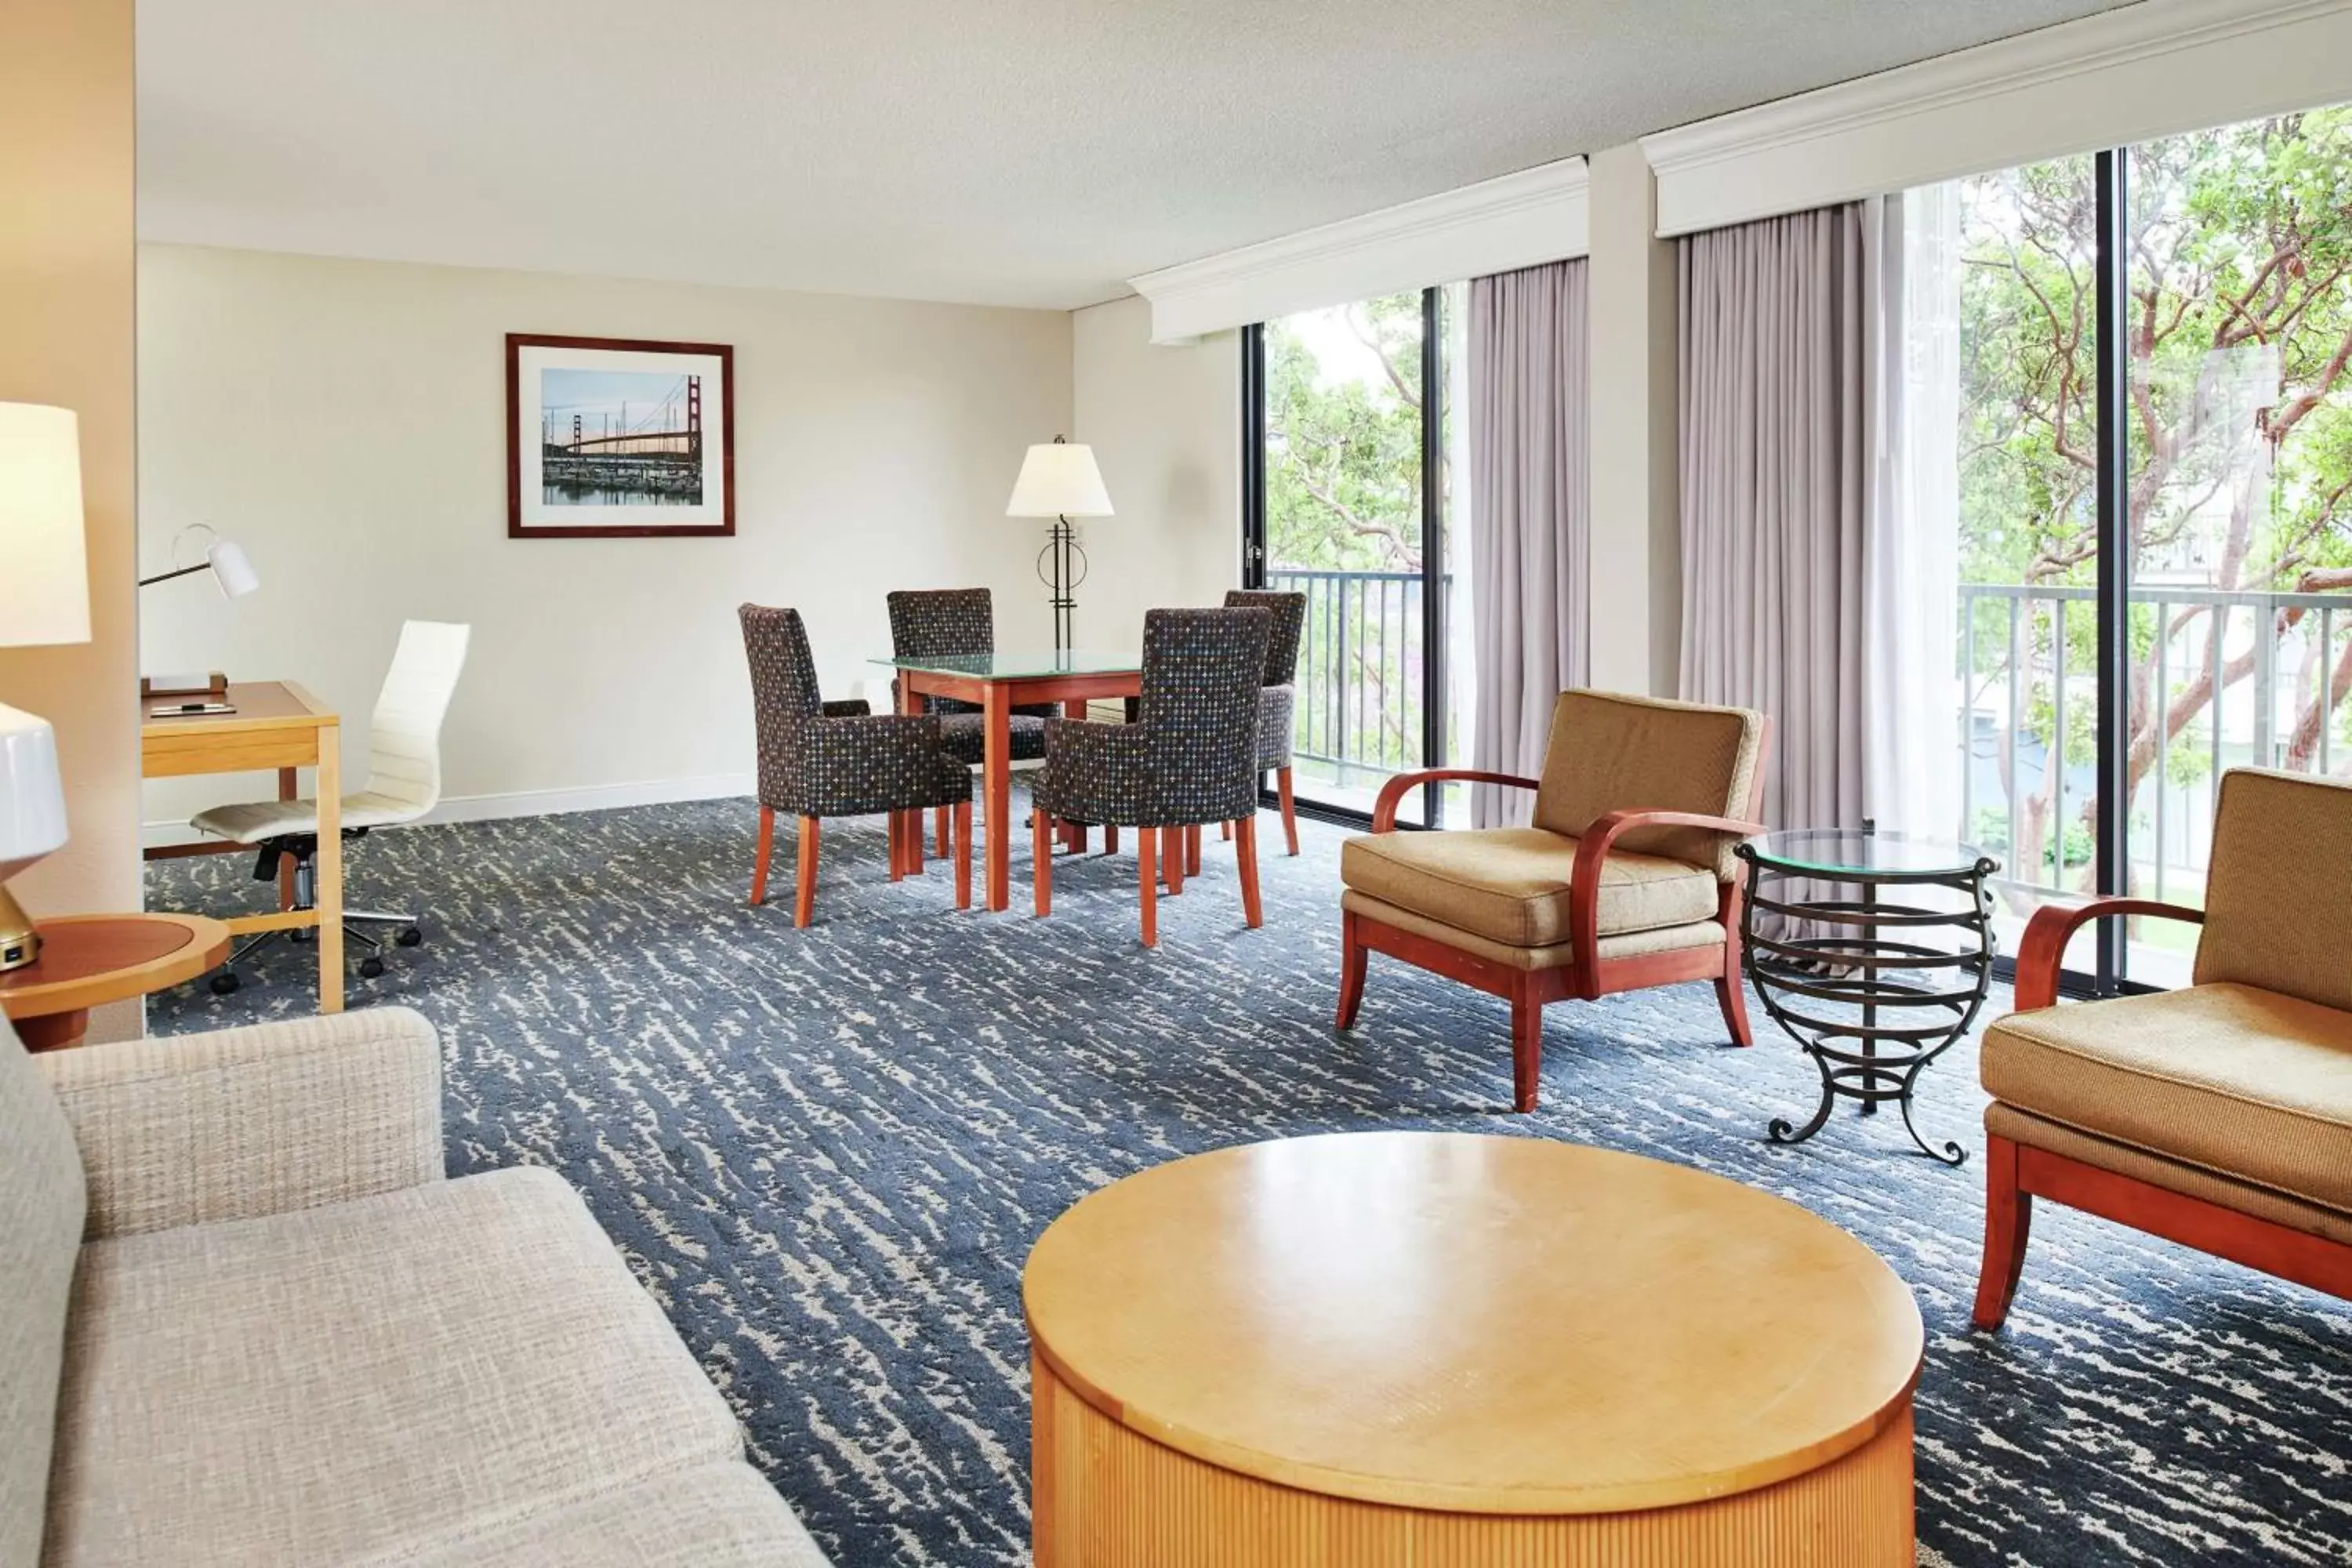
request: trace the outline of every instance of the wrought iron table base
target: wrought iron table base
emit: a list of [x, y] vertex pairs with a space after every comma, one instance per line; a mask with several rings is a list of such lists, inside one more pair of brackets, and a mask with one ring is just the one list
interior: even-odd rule
[[[1913, 1117], [1914, 1093], [1923, 1071], [1967, 1031], [1989, 993], [1994, 944], [1988, 877], [1996, 865], [1984, 857], [1939, 875], [1782, 863], [1750, 842], [1738, 851], [1749, 867], [1751, 889], [1741, 917], [1748, 975], [1768, 1014], [1801, 1047], [1821, 1075], [1821, 1099], [1802, 1125], [1777, 1117], [1767, 1129], [1769, 1142], [1801, 1144], [1822, 1130], [1840, 1099], [1856, 1100], [1860, 1115], [1874, 1115], [1883, 1102], [1895, 1102], [1911, 1142], [1926, 1155], [1953, 1167], [1966, 1161], [1966, 1149], [1948, 1139], [1938, 1147], [1921, 1135]], [[1879, 889], [1886, 885], [1946, 887], [1969, 895], [1965, 910], [1883, 902]], [[1861, 887], [1859, 900], [1772, 897], [1767, 894], [1766, 877]], [[1939, 928], [1957, 931], [1972, 942], [1956, 950], [1896, 938]], [[1822, 1016], [1805, 1005], [1809, 1000], [1859, 1012], [1859, 1020]], [[1852, 935], [1789, 934], [1850, 927]], [[1759, 913], [1774, 920], [1771, 935], [1757, 929]]]

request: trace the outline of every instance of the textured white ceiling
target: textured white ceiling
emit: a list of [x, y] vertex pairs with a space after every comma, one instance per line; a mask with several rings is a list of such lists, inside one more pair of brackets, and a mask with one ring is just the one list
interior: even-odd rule
[[1125, 278], [1940, 52], [2111, 7], [2106, 0], [138, 0], [139, 214], [145, 238], [330, 254], [1068, 309], [1121, 294]]

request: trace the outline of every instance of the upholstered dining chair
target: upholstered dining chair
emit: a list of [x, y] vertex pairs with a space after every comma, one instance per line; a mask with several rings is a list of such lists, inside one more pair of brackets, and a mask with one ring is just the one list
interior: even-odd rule
[[969, 769], [941, 746], [940, 720], [933, 715], [872, 715], [865, 700], [823, 701], [809, 642], [798, 611], [746, 605], [739, 607], [755, 703], [760, 829], [750, 902], [757, 907], [765, 898], [777, 812], [797, 818], [797, 884], [793, 923], [805, 928], [813, 918], [821, 818], [883, 813], [897, 818], [891, 880], [917, 869], [908, 847], [919, 842], [921, 812], [937, 807], [951, 808], [956, 826], [955, 882], [958, 908], [970, 906], [971, 784]]
[[1273, 621], [1268, 610], [1255, 606], [1228, 609], [1154, 609], [1145, 615], [1139, 703], [1135, 722], [1116, 725], [1061, 718], [1048, 721], [1045, 765], [1033, 784], [1035, 912], [1051, 913], [1052, 842], [1058, 821], [1136, 827], [1142, 944], [1156, 946], [1158, 887], [1164, 873], [1171, 891], [1180, 891], [1189, 858], [1197, 861], [1199, 827], [1209, 823], [1232, 824], [1245, 921], [1253, 930], [1263, 925], [1255, 853], [1257, 695]]
[[[1979, 1056], [1987, 1109], [1985, 1245], [1972, 1320], [1980, 1330], [2000, 1329], [2019, 1287], [2037, 1195], [2340, 1297], [2352, 1298], [2352, 786], [2300, 774], [2245, 769], [2225, 773], [2218, 795], [2203, 910], [2115, 896], [2035, 910], [2018, 950], [2013, 1012], [1987, 1029]], [[2069, 942], [2086, 922], [2123, 917], [2202, 921], [2189, 986], [2058, 1006], [2059, 973]]]
[[[1714, 981], [1726, 1027], [1738, 1046], [1752, 1043], [1744, 998], [1739, 931], [1745, 869], [1732, 851], [1740, 839], [1757, 833], [1769, 721], [1753, 711], [1573, 689], [1558, 698], [1540, 780], [1456, 768], [1419, 771], [1391, 778], [1377, 797], [1371, 834], [1351, 837], [1341, 847], [1343, 958], [1336, 1026], [1345, 1031], [1357, 1021], [1370, 952], [1378, 952], [1507, 999], [1511, 1007], [1515, 1108], [1528, 1112], [1538, 1103], [1543, 1005], [1683, 981]], [[1532, 826], [1476, 830], [1394, 832], [1400, 798], [1430, 781], [1461, 780], [1534, 790]]]
[[1287, 854], [1296, 858], [1300, 851], [1296, 816], [1293, 774], [1294, 721], [1297, 670], [1307, 608], [1307, 595], [1297, 592], [1229, 589], [1223, 600], [1226, 607], [1261, 606], [1270, 611], [1272, 625], [1265, 667], [1262, 676], [1257, 726], [1259, 770], [1275, 773]]
[[[895, 657], [905, 658], [937, 658], [994, 652], [992, 590], [981, 588], [893, 591], [885, 595]], [[943, 746], [969, 766], [978, 766], [983, 760], [985, 737], [981, 707], [961, 699], [927, 698], [925, 710], [940, 716]], [[1045, 756], [1044, 720], [1061, 712], [1055, 703], [1014, 705], [1010, 715], [1011, 762], [1033, 763]], [[934, 812], [934, 828], [940, 854], [947, 854], [949, 814], [943, 809]]]

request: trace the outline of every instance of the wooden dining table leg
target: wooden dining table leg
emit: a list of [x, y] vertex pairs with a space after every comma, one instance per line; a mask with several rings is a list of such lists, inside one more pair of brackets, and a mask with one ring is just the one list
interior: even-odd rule
[[1045, 810], [1039, 808], [1033, 812], [1033, 880], [1034, 894], [1034, 914], [1041, 918], [1051, 914], [1052, 861], [1052, 843], [1054, 836], [1054, 820]]
[[[280, 855], [278, 877], [280, 912], [291, 910], [295, 907], [296, 892], [295, 883], [296, 865], [292, 857]], [[279, 801], [291, 801], [299, 797], [299, 769], [290, 767], [278, 769], [278, 796]]]
[[339, 1014], [344, 1007], [343, 850], [341, 822], [341, 729], [339, 723], [321, 725], [317, 732], [317, 847], [314, 858], [314, 893], [317, 914], [317, 942], [320, 971], [319, 1004], [321, 1014]]
[[955, 889], [957, 909], [969, 910], [971, 900], [971, 805], [968, 799], [958, 804], [953, 809], [955, 837]]
[[991, 680], [982, 685], [984, 750], [983, 779], [985, 804], [986, 909], [999, 913], [1009, 906], [1010, 691], [1004, 682]]

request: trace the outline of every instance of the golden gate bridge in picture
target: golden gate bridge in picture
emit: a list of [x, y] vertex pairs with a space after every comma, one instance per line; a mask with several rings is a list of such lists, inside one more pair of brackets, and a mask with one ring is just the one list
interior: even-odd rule
[[681, 374], [662, 394], [641, 404], [625, 401], [616, 407], [588, 412], [548, 408], [542, 411], [541, 479], [547, 504], [699, 504], [703, 498], [703, 436], [701, 376]]

